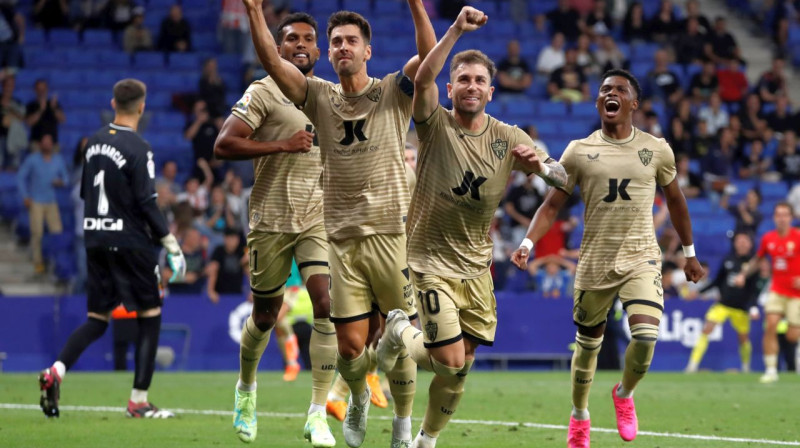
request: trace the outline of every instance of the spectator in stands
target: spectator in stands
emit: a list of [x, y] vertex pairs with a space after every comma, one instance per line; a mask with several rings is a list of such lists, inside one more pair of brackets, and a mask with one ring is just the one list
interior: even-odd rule
[[795, 182], [800, 180], [800, 147], [798, 147], [797, 134], [792, 130], [788, 130], [783, 133], [783, 138], [779, 145], [778, 156], [776, 160], [776, 168], [780, 173], [783, 180], [789, 182]]
[[523, 94], [531, 86], [533, 79], [533, 74], [529, 66], [525, 60], [521, 58], [519, 41], [513, 39], [507, 43], [507, 55], [499, 63], [497, 67], [497, 72], [498, 92], [502, 94]]
[[642, 4], [638, 1], [634, 1], [628, 8], [623, 24], [623, 39], [629, 43], [633, 43], [647, 41], [650, 37], [648, 27], [644, 17], [644, 12]]
[[707, 131], [712, 134], [716, 134], [721, 129], [729, 125], [730, 117], [727, 110], [722, 107], [722, 102], [719, 94], [715, 92], [710, 95], [709, 101], [707, 106], [703, 106], [698, 113], [698, 118], [705, 121], [707, 126]]
[[708, 36], [712, 29], [710, 22], [700, 11], [700, 2], [697, 0], [688, 0], [686, 3], [686, 11], [682, 29], [688, 29], [688, 21], [691, 19], [695, 19], [698, 23], [701, 34]]
[[557, 32], [552, 36], [550, 45], [542, 49], [538, 55], [536, 68], [538, 73], [549, 76], [553, 71], [564, 65], [565, 59], [564, 42], [564, 34]]
[[225, 182], [227, 189], [226, 194], [228, 207], [237, 221], [235, 228], [242, 230], [249, 230], [249, 222], [246, 193], [244, 190], [242, 178], [234, 174], [230, 169], [226, 174], [226, 179], [230, 180]]
[[174, 222], [175, 218], [173, 210], [177, 203], [177, 195], [172, 192], [167, 183], [157, 183], [155, 188], [157, 196], [156, 201], [158, 208], [165, 217], [168, 224], [169, 225]]
[[675, 14], [671, 0], [661, 0], [659, 10], [657, 14], [651, 18], [648, 24], [651, 39], [656, 42], [663, 43], [667, 43], [672, 37], [673, 33], [680, 31], [680, 24]]
[[133, 18], [135, 5], [131, 0], [109, 0], [104, 9], [102, 14], [106, 27], [114, 31], [122, 31], [130, 24]]
[[725, 188], [730, 182], [733, 172], [733, 167], [737, 152], [737, 144], [733, 134], [730, 128], [723, 128], [720, 132], [718, 142], [701, 161], [701, 165], [704, 176], [704, 181], [708, 182], [713, 192], [718, 193], [722, 193]]
[[794, 129], [797, 124], [796, 117], [792, 116], [790, 101], [787, 95], [782, 93], [775, 98], [775, 110], [765, 116], [768, 127], [775, 132], [783, 133]]
[[746, 233], [750, 235], [756, 235], [759, 226], [764, 217], [759, 209], [762, 199], [760, 190], [754, 188], [747, 191], [746, 196], [737, 205], [729, 205], [730, 195], [725, 193], [720, 200], [720, 207], [727, 210], [736, 220], [734, 233]]
[[527, 133], [531, 138], [535, 146], [539, 148], [548, 153], [551, 153], [548, 149], [547, 145], [540, 137], [538, 132], [538, 128], [534, 125], [528, 125], [525, 129]]
[[792, 206], [793, 214], [795, 219], [800, 219], [800, 183], [796, 183], [789, 192], [787, 198], [787, 202]]
[[177, 178], [178, 168], [176, 162], [173, 160], [168, 160], [163, 163], [160, 176], [156, 180], [156, 186], [163, 184], [166, 185], [168, 189], [174, 196], [181, 192], [181, 187], [176, 180]]
[[55, 189], [69, 185], [69, 175], [63, 158], [58, 154], [54, 154], [54, 142], [50, 134], [45, 134], [41, 136], [39, 152], [32, 153], [24, 161], [17, 175], [17, 182], [18, 190], [29, 213], [31, 237], [30, 241], [33, 256], [34, 268], [37, 275], [45, 273], [45, 267], [42, 255], [42, 241], [45, 222], [50, 234], [60, 234], [62, 230], [62, 224], [59, 212]]
[[745, 151], [740, 159], [738, 172], [741, 179], [750, 179], [759, 180], [764, 179], [768, 172], [770, 172], [772, 167], [772, 159], [765, 155], [764, 150], [764, 142], [760, 139], [756, 139], [748, 144]]
[[201, 100], [205, 101], [208, 108], [208, 112], [212, 118], [222, 117], [229, 108], [226, 101], [226, 96], [227, 86], [219, 74], [217, 60], [214, 58], [209, 58], [203, 62], [202, 74], [198, 86], [198, 94]]
[[612, 36], [607, 35], [601, 37], [599, 40], [599, 44], [594, 54], [601, 73], [614, 69], [624, 69], [627, 65], [627, 61], [624, 54], [621, 51], [616, 44]]
[[690, 159], [688, 155], [684, 153], [676, 154], [676, 179], [686, 198], [696, 198], [703, 195], [703, 185], [702, 178], [698, 175], [690, 170]]
[[578, 65], [586, 76], [597, 76], [600, 74], [601, 68], [595, 55], [595, 51], [592, 50], [590, 37], [586, 34], [581, 34], [578, 39], [576, 48], [577, 54], [577, 63]]
[[417, 164], [418, 150], [411, 144], [407, 142], [404, 151], [404, 161], [412, 170], [416, 171]]
[[7, 75], [2, 81], [2, 94], [0, 94], [0, 170], [7, 169], [16, 169], [19, 165], [19, 160], [21, 155], [28, 145], [28, 132], [24, 125], [25, 108], [19, 100], [14, 97], [15, 81], [15, 75]]
[[702, 68], [700, 72], [693, 75], [690, 84], [690, 90], [692, 98], [696, 105], [709, 102], [712, 93], [719, 93], [719, 82], [716, 73], [716, 68], [713, 62], [707, 60], [702, 63]]
[[70, 201], [72, 206], [75, 225], [74, 232], [75, 239], [73, 243], [75, 257], [76, 273], [71, 285], [70, 292], [77, 295], [86, 293], [86, 285], [88, 274], [83, 224], [84, 218], [84, 202], [80, 195], [83, 166], [85, 159], [85, 152], [88, 141], [88, 137], [84, 136], [78, 142], [73, 158], [71, 181]]
[[716, 134], [708, 132], [708, 126], [705, 120], [701, 119], [697, 121], [697, 125], [693, 139], [693, 149], [691, 153], [691, 158], [700, 160], [705, 157], [716, 143], [717, 138]]
[[651, 110], [645, 111], [645, 123], [642, 129], [657, 138], [661, 138], [664, 137], [663, 132], [657, 112]]
[[489, 236], [493, 242], [492, 253], [492, 265], [490, 268], [494, 285], [496, 290], [501, 291], [505, 289], [506, 280], [509, 274], [511, 267], [510, 256], [514, 249], [515, 242], [509, 242], [503, 233], [503, 221], [504, 213], [502, 209], [498, 208], [495, 212], [494, 217], [491, 222], [489, 230]]
[[230, 294], [241, 295], [243, 282], [245, 275], [245, 269], [249, 262], [242, 243], [240, 233], [238, 229], [227, 228], [224, 232], [224, 239], [223, 244], [214, 250], [206, 270], [208, 278], [207, 286], [209, 299], [214, 303], [218, 303], [220, 294]]
[[571, 48], [565, 52], [565, 64], [552, 72], [550, 78], [547, 88], [551, 101], [559, 102], [561, 101], [569, 103], [587, 101], [589, 100], [589, 86], [585, 75], [577, 64], [577, 49]]
[[718, 64], [722, 64], [732, 59], [742, 64], [746, 63], [741, 56], [739, 48], [733, 36], [727, 30], [726, 19], [720, 16], [715, 19], [714, 28], [709, 35], [706, 47], [706, 57]]
[[786, 77], [784, 72], [785, 62], [783, 56], [779, 56], [773, 57], [771, 69], [762, 74], [758, 82], [756, 87], [762, 103], [772, 103], [782, 94], [786, 93], [787, 85]]
[[531, 221], [531, 219], [543, 200], [543, 198], [536, 189], [534, 185], [535, 175], [530, 178], [527, 178], [518, 185], [513, 186], [508, 192], [505, 199], [504, 209], [505, 213], [510, 219], [510, 225], [511, 241], [516, 242], [520, 242], [524, 239]]
[[578, 11], [571, 7], [569, 0], [558, 0], [557, 8], [547, 12], [546, 16], [552, 31], [562, 33], [567, 41], [574, 42], [580, 34], [581, 19]]
[[49, 96], [49, 89], [47, 81], [43, 79], [39, 79], [34, 83], [34, 88], [36, 99], [27, 104], [25, 121], [31, 130], [30, 139], [34, 142], [39, 142], [43, 135], [48, 134], [51, 136], [54, 142], [58, 143], [58, 125], [64, 122], [66, 118], [56, 95]]
[[250, 38], [249, 27], [249, 23], [246, 10], [241, 0], [222, 0], [222, 9], [220, 17], [220, 36], [223, 52], [231, 54], [243, 55], [247, 46], [247, 42]]
[[230, 228], [239, 229], [239, 223], [238, 217], [232, 211], [228, 205], [226, 193], [222, 185], [217, 185], [212, 187], [209, 205], [205, 213], [205, 225], [212, 231], [218, 234], [222, 235], [226, 228]]
[[723, 65], [717, 71], [717, 75], [719, 86], [719, 91], [721, 99], [729, 105], [740, 102], [743, 98], [748, 88], [748, 81], [740, 67], [739, 61], [734, 58], [723, 61]]
[[665, 50], [661, 49], [655, 52], [654, 57], [654, 67], [648, 74], [643, 84], [644, 95], [669, 106], [674, 106], [683, 97], [683, 92], [678, 75], [669, 68], [669, 55]]
[[65, 27], [68, 22], [68, 17], [69, 7], [66, 0], [37, 0], [34, 5], [33, 12], [33, 19], [35, 24], [40, 27], [47, 29]]
[[700, 31], [699, 21], [695, 18], [688, 18], [685, 25], [686, 28], [684, 32], [678, 32], [673, 44], [677, 62], [685, 66], [691, 64], [699, 64], [706, 59], [705, 50], [705, 37]]
[[614, 26], [613, 21], [607, 11], [607, 5], [605, 0], [595, 0], [593, 10], [587, 15], [583, 29], [583, 33], [588, 35], [596, 42], [601, 38], [605, 36], [609, 36]]
[[181, 5], [175, 4], [171, 8], [168, 16], [162, 21], [159, 34], [158, 49], [167, 52], [184, 52], [191, 51], [191, 28], [189, 22], [183, 18]]
[[177, 196], [178, 203], [187, 201], [198, 215], [204, 215], [209, 205], [209, 192], [213, 184], [214, 177], [207, 163], [202, 159], [198, 159], [197, 164], [205, 172], [204, 181], [201, 183], [197, 177], [190, 177], [185, 184], [185, 190]]
[[[213, 155], [214, 144], [222, 126], [223, 119], [221, 117], [213, 118], [210, 114], [206, 102], [202, 100], [197, 100], [193, 109], [193, 119], [187, 123], [184, 132], [184, 137], [188, 140], [192, 142], [193, 153], [195, 162], [202, 159], [209, 165], [216, 176], [221, 179], [223, 165], [222, 161], [215, 159]], [[196, 163], [193, 175], [197, 177], [205, 175]]]
[[684, 127], [688, 132], [692, 132], [694, 126], [696, 122], [691, 105], [691, 101], [687, 98], [684, 97], [678, 102], [674, 109], [674, 116], [678, 118], [682, 121]]
[[674, 116], [670, 121], [670, 126], [667, 139], [673, 151], [677, 155], [690, 155], [693, 148], [693, 139], [690, 131], [686, 130], [683, 123], [678, 116]]
[[17, 12], [15, 2], [3, 2], [0, 6], [0, 66], [3, 74], [14, 74], [23, 64], [22, 44], [25, 36], [25, 19], [22, 14]]
[[164, 286], [169, 288], [170, 293], [179, 294], [200, 294], [203, 290], [206, 265], [206, 256], [203, 237], [199, 230], [192, 228], [187, 230], [181, 242], [181, 246], [186, 262], [186, 274], [183, 282], [165, 283], [172, 277], [172, 271], [167, 263], [162, 269], [162, 278], [164, 282]]
[[145, 26], [144, 19], [144, 8], [140, 7], [136, 7], [133, 11], [133, 15], [131, 23], [125, 29], [123, 36], [123, 48], [126, 53], [134, 53], [138, 51], [148, 51], [153, 49], [153, 40], [150, 30]]
[[573, 289], [574, 279], [576, 264], [570, 260], [557, 255], [551, 255], [546, 257], [534, 259], [528, 267], [528, 271], [536, 280], [537, 289], [541, 292], [543, 298], [548, 299], [558, 299], [562, 297], [571, 297]]
[[740, 109], [738, 114], [742, 124], [742, 135], [746, 141], [750, 141], [762, 138], [767, 127], [765, 117], [761, 110], [761, 101], [758, 93], [751, 93], [747, 95], [746, 100], [742, 108]]

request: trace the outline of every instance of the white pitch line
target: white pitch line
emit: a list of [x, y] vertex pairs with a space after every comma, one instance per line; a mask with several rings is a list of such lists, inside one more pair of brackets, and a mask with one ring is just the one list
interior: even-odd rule
[[[646, 431], [639, 431], [638, 435], [645, 436], [737, 443], [755, 443], [768, 445], [789, 446], [800, 446], [800, 441], [785, 441], [766, 439], [758, 439], [687, 434]], [[520, 426], [528, 428], [562, 430], [567, 430], [567, 425], [542, 424], [538, 423], [480, 420], [451, 419], [451, 423], [462, 424], [511, 427]], [[115, 412], [122, 413], [127, 409], [122, 407], [96, 406], [59, 406], [60, 410], [88, 412]], [[193, 415], [212, 415], [231, 416], [233, 411], [185, 409], [170, 409], [168, 409], [178, 415], [182, 414]], [[258, 416], [274, 418], [305, 418], [308, 414], [295, 413], [257, 412]], [[0, 409], [30, 410], [41, 411], [39, 405], [4, 403], [0, 403]], [[617, 433], [617, 429], [592, 427], [592, 432]], [[385, 420], [392, 420], [392, 417], [384, 416], [371, 416], [370, 419]], [[417, 418], [413, 420], [421, 420]]]

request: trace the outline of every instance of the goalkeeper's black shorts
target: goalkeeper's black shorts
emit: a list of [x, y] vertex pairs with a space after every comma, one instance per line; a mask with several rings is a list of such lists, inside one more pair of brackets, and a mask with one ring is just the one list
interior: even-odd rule
[[122, 302], [128, 311], [140, 311], [162, 306], [159, 284], [161, 280], [160, 271], [157, 258], [157, 253], [151, 249], [115, 248], [87, 248], [87, 266], [88, 270], [87, 287], [88, 311], [103, 314], [110, 312]]

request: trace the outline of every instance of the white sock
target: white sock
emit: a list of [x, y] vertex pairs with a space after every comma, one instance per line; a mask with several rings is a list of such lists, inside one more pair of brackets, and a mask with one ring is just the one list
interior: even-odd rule
[[628, 391], [623, 388], [621, 381], [618, 386], [616, 394], [618, 398], [623, 398], [625, 399], [632, 398], [634, 391]]
[[257, 387], [257, 382], [253, 382], [253, 383], [248, 385], [243, 383], [240, 378], [239, 380], [238, 380], [236, 387], [241, 391], [247, 392], [251, 392], [256, 391]]
[[763, 357], [767, 375], [768, 374], [777, 374], [778, 355], [764, 355]]
[[147, 402], [148, 396], [148, 391], [146, 390], [132, 389], [131, 396], [130, 400], [135, 403], [143, 403]]
[[332, 392], [329, 392], [327, 399], [329, 401], [345, 401], [345, 397], [341, 397], [336, 394]]
[[437, 438], [438, 437], [433, 437], [427, 434], [421, 429], [418, 435], [418, 439], [419, 438], [427, 444], [431, 446], [435, 446]]
[[326, 406], [324, 405], [316, 404], [312, 402], [310, 405], [308, 412], [308, 415], [313, 414], [311, 413], [322, 412], [324, 416], [325, 414], [326, 416]]
[[392, 433], [394, 438], [401, 440], [411, 440], [411, 416], [403, 417], [399, 417], [395, 415], [393, 421], [392, 426], [393, 428]]
[[588, 410], [589, 409], [576, 409], [573, 405], [571, 416], [576, 420], [589, 420], [590, 418], [590, 414]]
[[66, 373], [66, 368], [62, 361], [57, 361], [53, 364], [52, 369], [53, 367], [56, 371], [59, 377], [63, 380], [64, 377]]

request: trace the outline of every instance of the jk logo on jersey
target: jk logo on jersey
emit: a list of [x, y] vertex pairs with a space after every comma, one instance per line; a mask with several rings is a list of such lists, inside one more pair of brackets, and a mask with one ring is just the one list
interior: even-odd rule
[[474, 173], [470, 171], [466, 171], [463, 178], [460, 186], [450, 189], [459, 196], [463, 196], [469, 192], [474, 200], [480, 200], [479, 187], [488, 179], [482, 176], [478, 176], [476, 177]]
[[503, 160], [507, 153], [508, 147], [508, 142], [498, 139], [491, 143], [491, 148], [495, 155], [501, 160]]
[[638, 153], [640, 160], [643, 164], [645, 166], [647, 166], [650, 162], [652, 160], [653, 152], [647, 149], [648, 148], [643, 148], [642, 150], [638, 151]]

